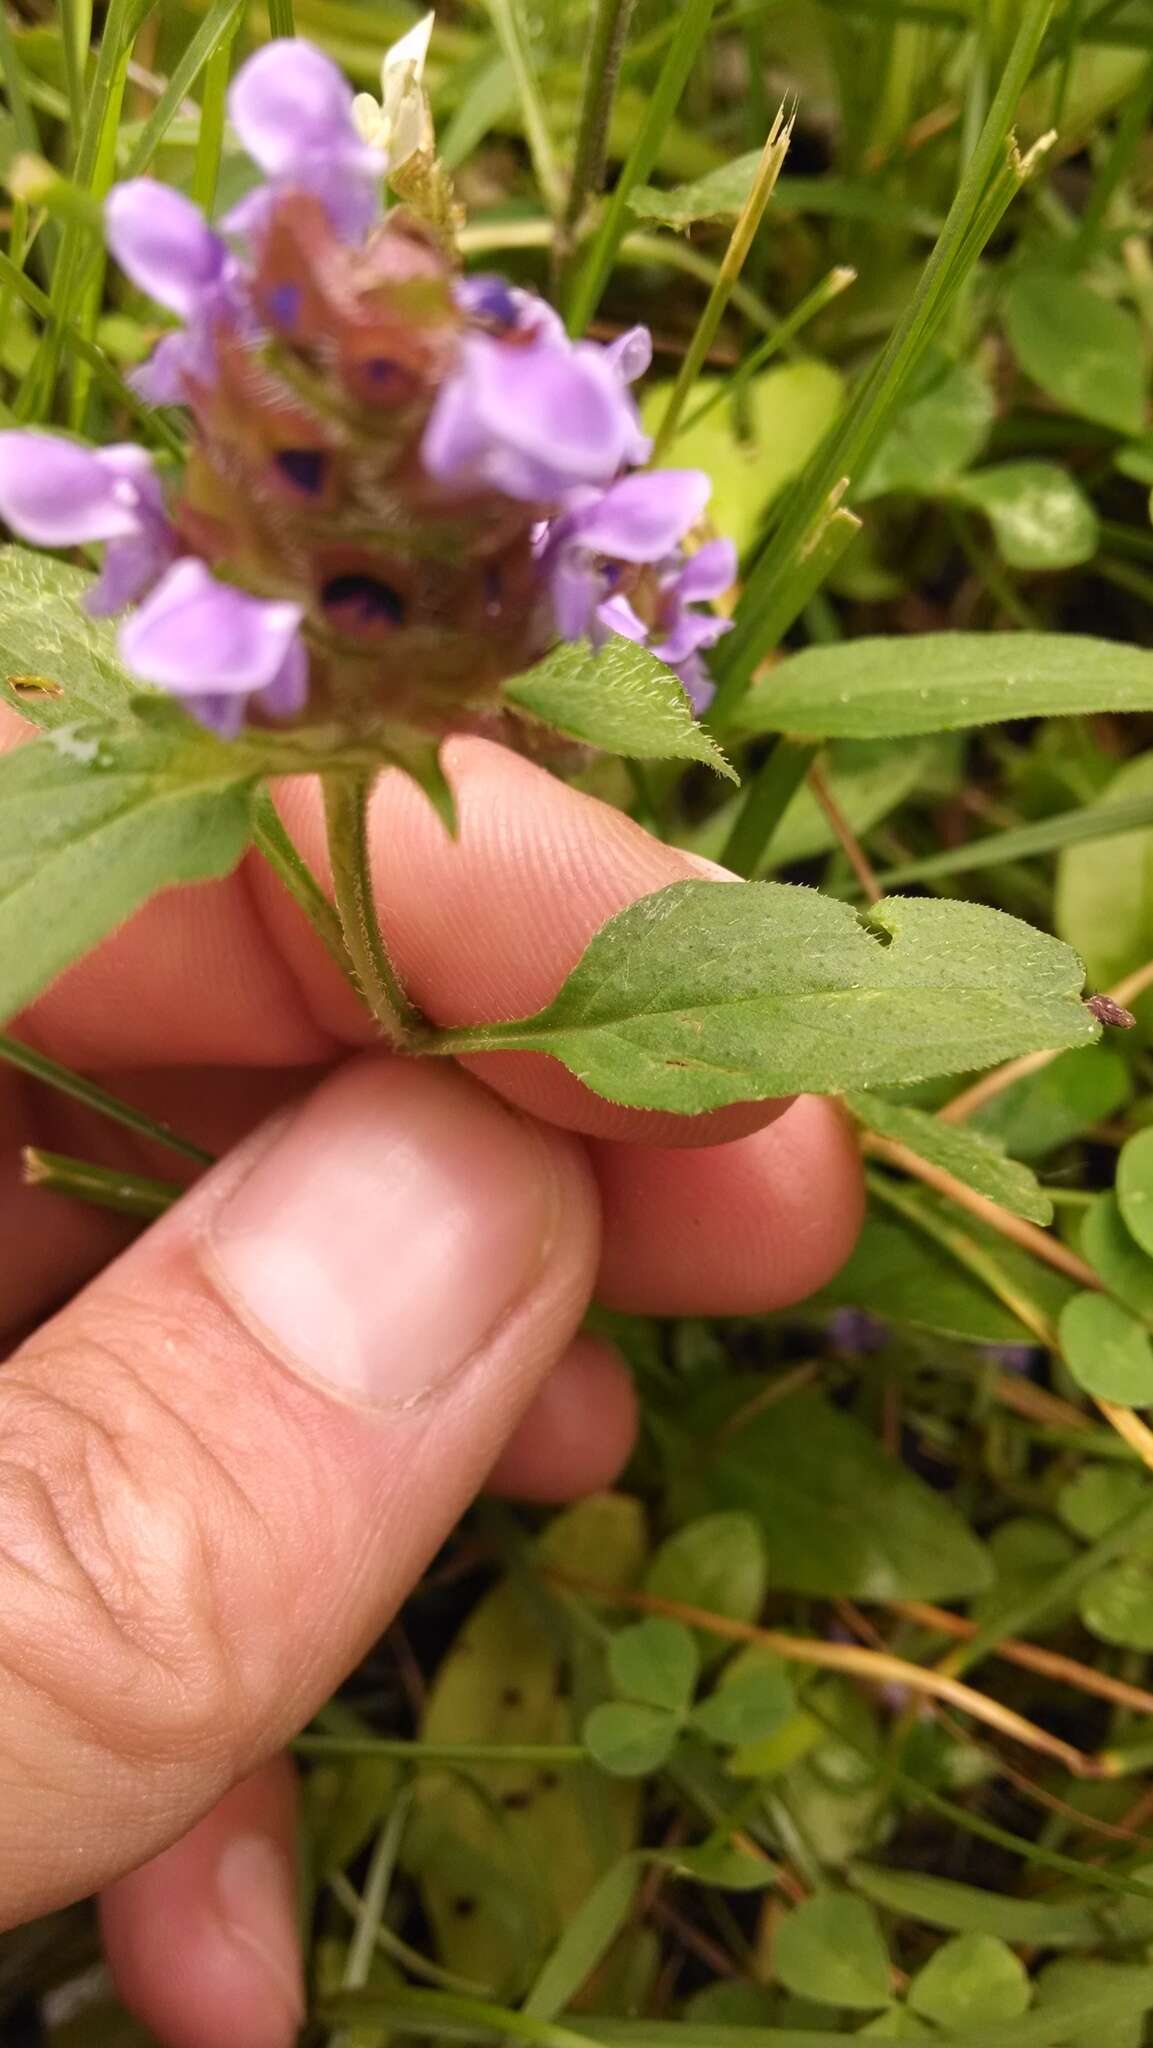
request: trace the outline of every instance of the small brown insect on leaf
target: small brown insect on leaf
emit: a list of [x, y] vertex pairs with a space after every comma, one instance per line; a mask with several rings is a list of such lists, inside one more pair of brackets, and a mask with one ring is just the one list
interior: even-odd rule
[[17, 695], [58, 697], [63, 694], [60, 684], [49, 678], [33, 674], [14, 674], [5, 678], [8, 685]]
[[1136, 1019], [1132, 1012], [1115, 1002], [1108, 995], [1098, 994], [1085, 998], [1085, 1006], [1102, 1025], [1128, 1030], [1135, 1026]]

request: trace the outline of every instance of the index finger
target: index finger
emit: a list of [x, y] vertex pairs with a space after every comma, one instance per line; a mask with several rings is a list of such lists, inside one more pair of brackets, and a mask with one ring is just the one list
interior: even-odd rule
[[[458, 736], [445, 743], [441, 757], [456, 798], [459, 833], [451, 839], [417, 785], [395, 770], [382, 776], [372, 809], [371, 851], [381, 921], [401, 977], [420, 1006], [438, 1025], [467, 1024], [532, 1014], [553, 996], [597, 929], [628, 902], [702, 871], [694, 858], [653, 838], [622, 813], [563, 784], [535, 765], [484, 739]], [[91, 958], [72, 969], [28, 1012], [23, 1028], [56, 1057], [83, 1067], [230, 1062], [259, 1065], [313, 1062], [371, 1042], [375, 1030], [304, 918], [267, 867], [254, 855], [227, 881], [171, 894], [150, 905]], [[783, 1105], [758, 1103], [689, 1118], [623, 1110], [596, 1097], [555, 1062], [536, 1054], [498, 1053], [470, 1058], [472, 1069], [511, 1101], [551, 1121], [602, 1137], [715, 1144], [770, 1123]], [[298, 780], [281, 790], [282, 813], [300, 851], [322, 879], [326, 873], [322, 812], [316, 784]]]

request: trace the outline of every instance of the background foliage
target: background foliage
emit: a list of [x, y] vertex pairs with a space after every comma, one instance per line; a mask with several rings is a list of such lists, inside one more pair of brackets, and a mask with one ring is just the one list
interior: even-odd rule
[[[1006, 2048], [1137, 2048], [1153, 2014], [1153, 1803], [1146, 1661], [1153, 1643], [1153, 1279], [1153, 709], [1150, 361], [1153, 350], [1153, 19], [1142, 0], [637, 0], [608, 130], [612, 202], [573, 210], [566, 197], [597, 95], [584, 52], [613, 6], [456, 0], [439, 14], [430, 79], [443, 149], [469, 210], [465, 255], [554, 291], [598, 335], [647, 320], [659, 355], [645, 410], [668, 459], [711, 471], [716, 525], [742, 547], [745, 584], [712, 725], [743, 780], [734, 792], [706, 766], [711, 747], [636, 685], [673, 761], [602, 759], [587, 782], [669, 837], [773, 881], [819, 883], [832, 923], [896, 887], [913, 899], [867, 915], [897, 935], [873, 966], [891, 980], [942, 904], [977, 899], [948, 929], [971, 932], [973, 1064], [1038, 1044], [1005, 1021], [1026, 972], [997, 910], [1035, 927], [1032, 995], [1072, 1000], [1058, 937], [1137, 1010], [1137, 1029], [1097, 1045], [1080, 1010], [1032, 1057], [969, 1089], [935, 1079], [904, 1089], [928, 1030], [914, 1010], [892, 1070], [835, 1075], [863, 1129], [873, 1200], [861, 1246], [841, 1278], [802, 1310], [733, 1327], [607, 1320], [643, 1390], [644, 1438], [621, 1490], [549, 1520], [482, 1508], [429, 1575], [395, 1632], [301, 1744], [307, 1772], [304, 1913], [320, 2027], [357, 2046], [426, 2037], [667, 2048], [797, 2048], [858, 2034]], [[296, 25], [366, 87], [416, 9], [372, 0], [217, 0], [205, 9], [67, 0], [0, 16], [0, 163], [9, 191], [0, 291], [3, 421], [53, 421], [99, 441], [137, 430], [171, 455], [180, 423], [141, 411], [122, 380], [155, 338], [151, 311], [103, 272], [93, 206], [114, 179], [145, 168], [223, 206], [248, 175], [222, 124], [228, 72], [253, 41]], [[265, 761], [178, 739], [155, 720], [133, 729], [96, 789], [73, 745], [30, 756], [0, 810], [0, 960], [15, 977], [49, 901], [77, 906], [41, 976], [163, 880], [222, 872], [240, 855]], [[50, 729], [66, 709], [117, 719], [121, 685], [100, 634], [69, 626], [67, 572], [12, 555], [0, 581], [4, 693]], [[81, 1911], [0, 1944], [4, 2039], [111, 2047], [141, 2038], [99, 1986], [61, 1995], [92, 1954]], [[644, 1058], [594, 1038], [577, 976], [553, 1010], [520, 1030], [644, 1095]], [[737, 277], [725, 254], [779, 101], [799, 110], [787, 167]], [[560, 664], [516, 686], [561, 726], [589, 707]], [[50, 864], [27, 858], [27, 819], [49, 807], [62, 822]], [[645, 754], [618, 690], [619, 753]], [[683, 957], [700, 968], [688, 884]]]

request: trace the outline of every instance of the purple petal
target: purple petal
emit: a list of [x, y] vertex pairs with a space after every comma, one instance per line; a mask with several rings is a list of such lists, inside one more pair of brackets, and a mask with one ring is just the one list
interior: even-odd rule
[[242, 729], [245, 721], [247, 699], [244, 694], [214, 694], [202, 692], [182, 693], [181, 700], [186, 710], [202, 725], [224, 740], [235, 740]]
[[22, 538], [44, 547], [60, 547], [113, 539], [135, 533], [138, 527], [138, 489], [130, 477], [117, 470], [116, 459], [123, 450], [107, 450], [103, 454], [53, 435], [19, 431], [0, 432], [0, 517]]
[[267, 174], [291, 174], [304, 155], [337, 154], [358, 142], [351, 112], [353, 92], [337, 66], [316, 47], [300, 39], [279, 39], [264, 46], [242, 66], [231, 86], [228, 105], [232, 124], [245, 151]]
[[693, 470], [666, 470], [626, 477], [608, 488], [598, 503], [577, 516], [577, 529], [581, 544], [592, 552], [632, 562], [656, 562], [668, 555], [701, 515], [711, 493], [711, 481], [704, 472]]
[[600, 591], [599, 579], [585, 559], [563, 549], [558, 556], [551, 573], [551, 592], [556, 630], [563, 640], [573, 641], [585, 638], [588, 634]]
[[653, 350], [650, 331], [644, 325], [636, 325], [605, 347], [605, 354], [624, 382], [631, 384], [643, 376], [651, 366]]
[[705, 601], [724, 595], [736, 580], [738, 557], [734, 544], [729, 539], [719, 539], [707, 543], [687, 559], [678, 579], [680, 597], [684, 602]]
[[182, 332], [163, 336], [146, 361], [130, 372], [128, 381], [132, 389], [150, 405], [179, 404], [185, 399], [189, 360], [188, 336]]
[[519, 346], [474, 333], [463, 342], [458, 372], [443, 385], [426, 431], [422, 454], [428, 472], [442, 481], [484, 484], [527, 501], [555, 499], [576, 485], [607, 482], [631, 456], [640, 436], [635, 409], [602, 349], [586, 342], [562, 347], [544, 338]]
[[677, 673], [695, 713], [700, 716], [707, 710], [715, 694], [715, 686], [699, 658], [694, 655], [678, 665]]
[[114, 187], [105, 203], [104, 220], [109, 249], [131, 280], [151, 298], [183, 318], [190, 317], [204, 291], [219, 282], [226, 258], [225, 244], [210, 229], [199, 209], [179, 192], [150, 178], [138, 178]]
[[623, 595], [617, 595], [606, 600], [597, 608], [597, 616], [602, 625], [611, 631], [637, 643], [643, 643], [647, 640], [649, 629]]
[[258, 700], [263, 710], [272, 718], [287, 720], [300, 714], [305, 708], [308, 694], [309, 672], [307, 653], [302, 638], [295, 634], [279, 670], [271, 682], [260, 692]]
[[287, 660], [303, 611], [297, 603], [262, 601], [216, 580], [198, 559], [184, 558], [171, 567], [146, 602], [121, 626], [119, 649], [126, 666], [142, 679], [180, 694], [246, 694], [276, 683]]
[[663, 640], [653, 648], [654, 653], [671, 666], [677, 666], [698, 651], [713, 646], [726, 633], [731, 630], [733, 622], [711, 613], [694, 612], [686, 609], [669, 626]]
[[174, 559], [176, 552], [175, 535], [150, 528], [136, 535], [114, 540], [106, 548], [102, 573], [85, 595], [85, 609], [94, 617], [110, 616], [141, 600]]

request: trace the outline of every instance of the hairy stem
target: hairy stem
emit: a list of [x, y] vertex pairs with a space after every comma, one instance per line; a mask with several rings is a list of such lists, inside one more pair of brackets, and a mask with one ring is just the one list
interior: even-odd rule
[[323, 777], [326, 826], [335, 898], [345, 942], [362, 995], [385, 1035], [398, 1050], [415, 1050], [429, 1034], [425, 1022], [404, 991], [381, 934], [374, 901], [368, 849], [367, 816], [373, 778], [370, 774], [333, 772]]

